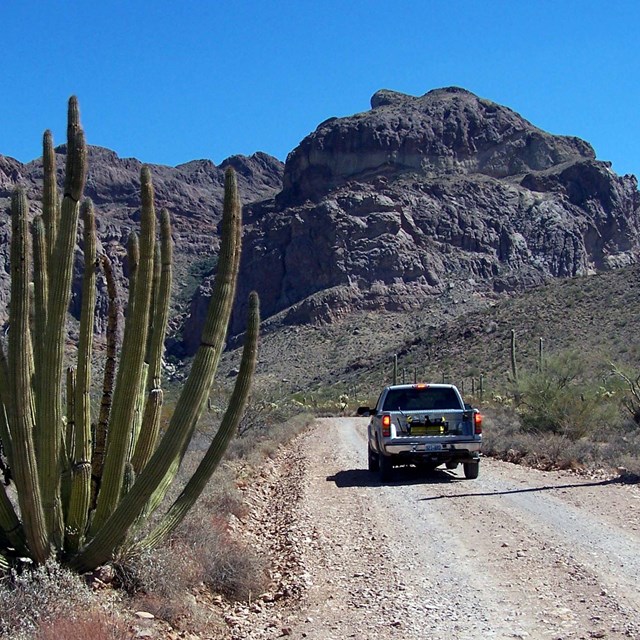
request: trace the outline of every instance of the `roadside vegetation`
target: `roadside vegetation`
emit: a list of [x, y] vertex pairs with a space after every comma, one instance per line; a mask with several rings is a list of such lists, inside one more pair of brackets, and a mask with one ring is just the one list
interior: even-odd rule
[[[248, 407], [236, 438], [231, 444], [210, 485], [175, 532], [154, 549], [119, 556], [114, 563], [83, 578], [52, 561], [34, 571], [15, 571], [7, 573], [0, 580], [0, 637], [15, 640], [72, 640], [89, 635], [95, 640], [119, 640], [133, 637], [134, 611], [145, 611], [166, 622], [177, 632], [206, 633], [212, 635], [222, 623], [205, 604], [220, 596], [234, 600], [247, 601], [266, 590], [269, 575], [267, 562], [230, 532], [229, 520], [245, 518], [248, 512], [240, 489], [254, 480], [266, 458], [275, 455], [278, 449], [310, 424], [314, 415], [300, 411], [299, 403], [256, 392]], [[218, 389], [210, 408], [205, 414], [185, 458], [176, 483], [165, 499], [170, 503], [179, 494], [205, 453], [207, 444], [218, 429], [229, 390]]]
[[483, 450], [485, 454], [513, 462], [545, 469], [582, 469], [588, 471], [599, 469], [618, 473], [629, 481], [640, 477], [640, 427], [634, 416], [630, 380], [621, 378], [618, 370], [605, 363], [595, 364], [578, 352], [564, 352], [547, 360], [543, 370], [525, 372], [512, 387], [501, 394], [494, 394], [482, 404], [486, 418]]

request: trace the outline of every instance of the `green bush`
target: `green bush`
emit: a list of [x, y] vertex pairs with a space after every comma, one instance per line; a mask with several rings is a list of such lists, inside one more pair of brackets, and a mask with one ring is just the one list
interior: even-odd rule
[[565, 352], [547, 360], [543, 371], [532, 373], [523, 372], [515, 388], [516, 409], [521, 421], [523, 430], [530, 432], [544, 432], [556, 434], [573, 440], [592, 435], [618, 421], [619, 412], [608, 391], [598, 379], [598, 369], [576, 352]]

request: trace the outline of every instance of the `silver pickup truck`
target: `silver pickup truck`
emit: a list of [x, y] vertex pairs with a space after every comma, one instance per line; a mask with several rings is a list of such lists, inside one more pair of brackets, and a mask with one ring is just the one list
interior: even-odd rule
[[382, 481], [390, 481], [394, 465], [413, 464], [429, 469], [445, 464], [448, 469], [455, 469], [459, 463], [463, 464], [466, 479], [476, 479], [479, 473], [479, 455], [482, 438], [482, 417], [477, 409], [465, 404], [457, 388], [449, 384], [404, 384], [388, 386], [384, 388], [374, 408], [359, 407], [357, 413], [362, 416], [371, 416], [368, 431], [368, 467], [370, 471], [378, 471]]

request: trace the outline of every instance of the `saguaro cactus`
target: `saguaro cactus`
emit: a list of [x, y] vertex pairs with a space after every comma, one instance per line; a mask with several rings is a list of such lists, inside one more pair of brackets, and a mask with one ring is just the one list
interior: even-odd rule
[[510, 353], [511, 365], [512, 377], [514, 382], [518, 383], [518, 374], [516, 356], [516, 335], [515, 330], [512, 329], [511, 332]]
[[[241, 212], [234, 169], [226, 170], [219, 267], [202, 341], [166, 432], [159, 441], [159, 426], [162, 407], [161, 362], [168, 315], [172, 254], [170, 216], [166, 210], [161, 212], [160, 239], [156, 239], [156, 221], [151, 173], [145, 166], [141, 173], [142, 197], [141, 235], [129, 245], [134, 261], [122, 348], [116, 355], [117, 293], [108, 257], [97, 255], [95, 213], [89, 200], [80, 205], [86, 172], [86, 151], [76, 98], [70, 98], [66, 174], [62, 204], [58, 204], [52, 134], [44, 134], [44, 172], [43, 215], [33, 220], [33, 252], [30, 243], [27, 199], [20, 187], [12, 198], [11, 291], [8, 357], [0, 343], [0, 441], [14, 478], [19, 509], [0, 483], [0, 570], [14, 557], [28, 555], [41, 564], [52, 554], [78, 570], [89, 570], [110, 559], [125, 542], [149, 548], [177, 526], [211, 477], [245, 409], [256, 360], [260, 308], [255, 292], [250, 297], [248, 327], [239, 376], [220, 428], [198, 470], [155, 530], [136, 541], [136, 532], [142, 517], [160, 504], [179, 467], [207, 399], [224, 344], [234, 297], [240, 256]], [[96, 273], [101, 266], [107, 279], [109, 301], [108, 346], [102, 386], [102, 401], [94, 439], [90, 402], [93, 323], [96, 295]], [[77, 225], [81, 211], [84, 230], [83, 245], [85, 265], [77, 365], [65, 373], [66, 316], [69, 304]], [[62, 402], [66, 387], [66, 411]]]

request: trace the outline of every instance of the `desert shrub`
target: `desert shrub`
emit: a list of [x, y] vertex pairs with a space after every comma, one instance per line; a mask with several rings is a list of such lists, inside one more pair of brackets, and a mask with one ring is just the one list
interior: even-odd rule
[[185, 592], [200, 581], [199, 567], [186, 543], [172, 538], [167, 541], [157, 548], [140, 552], [129, 552], [114, 561], [116, 584], [126, 591], [129, 595], [136, 595], [142, 592], [155, 594], [162, 598], [171, 599]]
[[131, 597], [130, 608], [151, 612], [156, 618], [169, 622], [176, 629], [190, 629], [200, 615], [191, 591], [202, 583], [202, 568], [197, 559], [193, 549], [176, 534], [157, 548], [139, 553], [129, 553], [125, 556], [118, 558], [114, 565], [116, 572], [116, 584]]
[[212, 510], [210, 505], [204, 500], [195, 505], [177, 533], [180, 541], [188, 551], [197, 567], [198, 580], [214, 591], [233, 599], [244, 600], [265, 590], [265, 562], [260, 558], [231, 532], [226, 518], [218, 511]]
[[132, 637], [125, 624], [102, 611], [96, 610], [78, 611], [71, 615], [59, 615], [43, 622], [34, 636], [34, 640], [76, 640], [80, 638], [91, 638], [91, 640], [126, 640]]
[[576, 352], [566, 352], [546, 361], [544, 370], [521, 375], [515, 390], [516, 408], [524, 430], [536, 433], [551, 433], [573, 440], [592, 434], [618, 419], [618, 411], [601, 382], [594, 379], [592, 365], [585, 362]]
[[235, 539], [229, 532], [216, 528], [211, 528], [208, 532], [205, 543], [198, 548], [198, 561], [202, 568], [203, 582], [214, 591], [233, 599], [245, 601], [265, 590], [266, 586], [266, 574], [264, 562], [250, 549]]
[[523, 464], [541, 469], [602, 468], [614, 469], [622, 467], [629, 476], [640, 476], [640, 432], [632, 421], [608, 421], [597, 433], [597, 437], [587, 437], [572, 439], [564, 435], [550, 432], [535, 432], [523, 430], [520, 419], [514, 408], [502, 405], [483, 407], [484, 421], [483, 448], [484, 455], [519, 464]]
[[626, 369], [611, 365], [611, 376], [614, 384], [614, 388], [618, 393], [621, 405], [631, 417], [636, 425], [640, 425], [640, 376], [635, 371], [633, 373]]
[[78, 612], [86, 612], [97, 611], [97, 600], [92, 592], [79, 577], [51, 560], [36, 569], [26, 569], [20, 573], [13, 571], [0, 581], [0, 637], [6, 637], [18, 640], [36, 637], [42, 625], [54, 625], [55, 621], [64, 618], [74, 619], [78, 617]]

